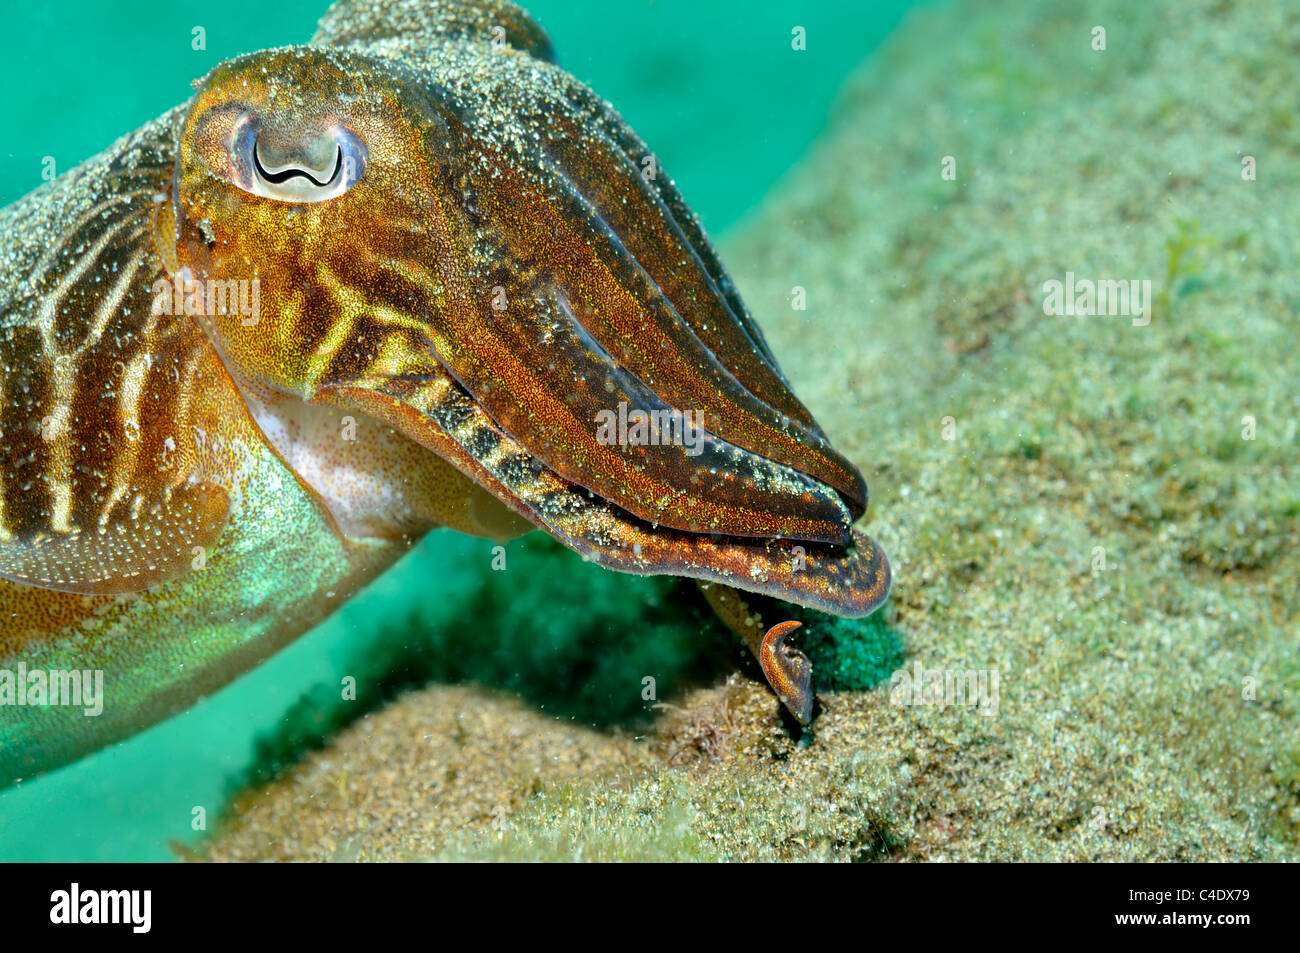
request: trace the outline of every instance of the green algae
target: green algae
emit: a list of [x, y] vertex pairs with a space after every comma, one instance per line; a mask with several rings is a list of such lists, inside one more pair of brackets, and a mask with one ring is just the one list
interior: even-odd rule
[[[1175, 222], [1176, 232], [1166, 239], [1167, 264], [1156, 308], [1163, 314], [1170, 314], [1170, 299], [1180, 299], [1208, 287], [1208, 280], [1203, 274], [1207, 259], [1216, 249], [1215, 241], [1203, 233], [1199, 222], [1180, 219]], [[1245, 232], [1236, 241], [1238, 247], [1245, 245]]]

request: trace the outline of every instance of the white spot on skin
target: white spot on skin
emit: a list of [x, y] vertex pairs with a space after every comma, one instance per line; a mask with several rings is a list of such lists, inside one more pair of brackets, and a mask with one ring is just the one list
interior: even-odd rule
[[343, 411], [304, 403], [296, 399], [283, 399], [271, 405], [250, 396], [249, 406], [259, 427], [292, 471], [319, 496], [343, 534], [354, 539], [400, 536], [427, 521], [412, 503], [407, 492], [407, 441], [402, 436], [362, 415], [355, 418], [358, 428], [355, 440], [342, 440], [339, 433]]

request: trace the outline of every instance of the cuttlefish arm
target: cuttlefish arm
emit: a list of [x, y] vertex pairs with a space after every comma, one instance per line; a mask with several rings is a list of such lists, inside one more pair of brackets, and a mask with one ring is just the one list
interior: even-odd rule
[[600, 566], [634, 574], [672, 574], [735, 587], [834, 614], [863, 614], [854, 608], [878, 605], [888, 593], [889, 568], [877, 544], [856, 530], [849, 548], [789, 540], [744, 540], [653, 527], [562, 479], [500, 429], [450, 376], [436, 374], [422, 383], [390, 382], [373, 391], [360, 387], [329, 389], [320, 398], [386, 419], [448, 459], [525, 518]]

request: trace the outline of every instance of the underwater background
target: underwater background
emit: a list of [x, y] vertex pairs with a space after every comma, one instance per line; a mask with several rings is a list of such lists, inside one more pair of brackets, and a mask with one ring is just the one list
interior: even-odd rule
[[[895, 584], [888, 604], [868, 620], [835, 620], [796, 610], [824, 709], [809, 734], [794, 738], [752, 663], [684, 582], [599, 571], [538, 533], [508, 545], [508, 570], [492, 571], [489, 542], [437, 531], [333, 619], [206, 702], [110, 750], [0, 794], [0, 859], [227, 859], [1300, 860], [1300, 283], [1300, 82], [1300, 4], [1270, 0], [957, 0], [928, 4], [540, 0], [527, 6], [554, 40], [561, 62], [613, 103], [655, 150], [705, 224], [795, 390], [872, 488], [865, 526], [891, 558]], [[230, 54], [309, 38], [321, 7], [239, 3], [13, 11], [0, 45], [0, 193], [6, 202], [37, 186], [45, 155], [63, 171], [184, 97], [188, 81]], [[1148, 316], [1048, 314], [1044, 284], [1068, 275], [1151, 281]], [[997, 672], [1000, 698], [985, 710], [895, 697], [893, 674], [924, 670]], [[343, 675], [362, 687], [357, 702], [338, 702]], [[646, 673], [658, 678], [658, 705], [639, 694]], [[207, 27], [207, 51], [189, 49], [192, 26]], [[206, 812], [210, 839], [191, 829], [196, 807]], [[791, 50], [792, 26], [807, 28], [807, 50]]]
[[[703, 676], [736, 655], [731, 638], [696, 605], [692, 586], [604, 573], [569, 558], [538, 533], [510, 545], [511, 559], [530, 560], [505, 583], [490, 578], [488, 543], [441, 530], [427, 537], [405, 560], [323, 625], [195, 709], [61, 771], [0, 793], [0, 860], [174, 860], [171, 843], [194, 841], [193, 808], [202, 805], [213, 819], [241, 784], [280, 765], [299, 745], [336, 727], [332, 704], [340, 677], [365, 670], [390, 693], [432, 677], [503, 686], [588, 724], [620, 725], [646, 708], [637, 694], [628, 703], [610, 700], [617, 687], [647, 671], [660, 672], [661, 691], [671, 691], [674, 674]], [[560, 63], [610, 101], [653, 148], [715, 240], [751, 212], [825, 129], [836, 95], [850, 74], [896, 25], [909, 0], [778, 2], [727, 0], [538, 0], [523, 4], [552, 38]], [[57, 4], [11, 5], [0, 42], [0, 206], [38, 187], [50, 156], [59, 175], [187, 97], [190, 83], [219, 62], [245, 52], [308, 41], [328, 2], [71, 0]], [[650, 639], [626, 624], [643, 602]], [[810, 36], [805, 52], [791, 50], [791, 30], [798, 24]], [[586, 671], [591, 652], [605, 653], [605, 672]], [[204, 50], [192, 49], [195, 26], [203, 27]], [[556, 576], [571, 598], [556, 599]]]

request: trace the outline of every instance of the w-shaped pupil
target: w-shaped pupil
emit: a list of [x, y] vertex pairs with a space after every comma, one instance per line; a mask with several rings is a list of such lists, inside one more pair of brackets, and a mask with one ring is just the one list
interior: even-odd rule
[[336, 146], [336, 153], [333, 170], [329, 178], [324, 180], [319, 180], [313, 175], [312, 171], [298, 167], [289, 167], [276, 172], [270, 172], [265, 168], [260, 159], [259, 150], [255, 147], [253, 151], [254, 162], [258, 174], [267, 182], [273, 184], [281, 184], [292, 178], [299, 177], [304, 178], [317, 187], [327, 186], [337, 178], [343, 165], [341, 146]]

